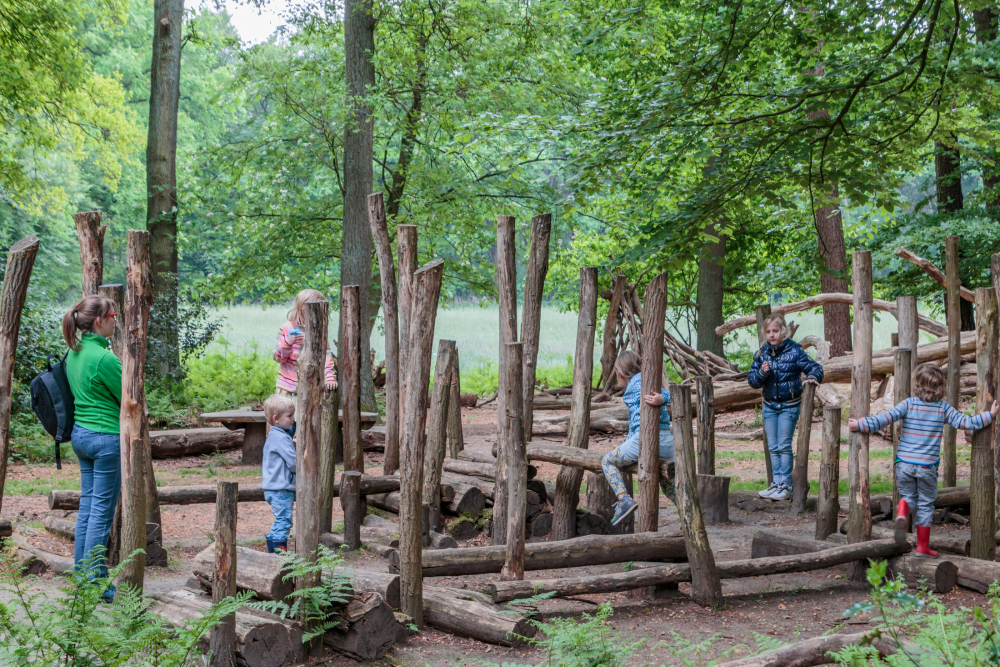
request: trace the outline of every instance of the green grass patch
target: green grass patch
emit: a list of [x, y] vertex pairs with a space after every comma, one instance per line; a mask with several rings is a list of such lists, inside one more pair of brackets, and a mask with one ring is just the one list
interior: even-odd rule
[[[730, 483], [730, 490], [755, 491], [761, 491], [768, 487], [764, 478], [754, 479], [745, 479], [733, 477]], [[870, 481], [870, 494], [888, 493], [892, 491], [892, 479], [886, 476], [877, 473]], [[849, 491], [849, 484], [847, 479], [839, 479], [838, 493], [845, 496]], [[810, 495], [819, 495], [819, 485], [818, 480], [810, 480]]]
[[4, 494], [11, 496], [21, 496], [46, 495], [53, 490], [80, 490], [80, 479], [50, 478], [39, 478], [31, 480], [7, 480], [4, 486]]

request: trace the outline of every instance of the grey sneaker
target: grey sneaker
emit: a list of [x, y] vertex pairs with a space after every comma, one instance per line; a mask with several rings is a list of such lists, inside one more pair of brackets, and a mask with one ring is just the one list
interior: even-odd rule
[[765, 499], [770, 499], [773, 494], [779, 490], [779, 484], [773, 483], [766, 489], [758, 492], [758, 496]]
[[612, 520], [612, 525], [618, 525], [628, 517], [636, 508], [636, 502], [629, 496], [625, 494], [615, 506], [615, 511]]
[[769, 499], [773, 501], [781, 501], [786, 500], [790, 498], [792, 494], [792, 490], [789, 486], [785, 485], [779, 485], [776, 491], [769, 496]]

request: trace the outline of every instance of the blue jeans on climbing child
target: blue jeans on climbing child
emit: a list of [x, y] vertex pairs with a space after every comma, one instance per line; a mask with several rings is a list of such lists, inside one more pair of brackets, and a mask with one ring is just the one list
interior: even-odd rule
[[764, 429], [766, 435], [773, 476], [773, 483], [792, 487], [793, 454], [792, 441], [796, 425], [798, 421], [802, 402], [792, 404], [776, 402], [765, 402], [762, 413]]
[[[615, 493], [619, 497], [628, 492], [621, 474], [620, 468], [636, 463], [639, 458], [639, 433], [635, 432], [631, 435], [619, 446], [605, 455], [602, 459], [602, 468], [606, 478]], [[670, 429], [664, 429], [660, 431], [659, 448], [659, 458], [674, 461], [674, 443]], [[664, 493], [673, 500], [672, 479], [669, 484], [665, 481], [661, 481]]]
[[80, 464], [81, 484], [81, 494], [77, 518], [74, 548], [74, 563], [81, 571], [86, 565], [89, 578], [105, 577], [107, 573], [104, 557], [111, 526], [121, 487], [120, 438], [119, 433], [100, 433], [75, 425], [71, 434], [72, 446]]
[[287, 541], [293, 521], [293, 505], [295, 498], [295, 492], [288, 490], [264, 491], [264, 497], [271, 507], [275, 519], [268, 536], [273, 542]]

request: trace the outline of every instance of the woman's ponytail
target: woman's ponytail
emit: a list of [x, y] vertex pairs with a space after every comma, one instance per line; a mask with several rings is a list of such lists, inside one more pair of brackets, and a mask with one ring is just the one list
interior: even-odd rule
[[114, 302], [107, 298], [96, 296], [87, 296], [70, 308], [64, 316], [62, 324], [63, 336], [67, 345], [71, 350], [76, 351], [78, 343], [78, 332], [89, 332], [93, 330], [93, 325], [98, 318], [105, 316], [114, 311], [115, 307]]

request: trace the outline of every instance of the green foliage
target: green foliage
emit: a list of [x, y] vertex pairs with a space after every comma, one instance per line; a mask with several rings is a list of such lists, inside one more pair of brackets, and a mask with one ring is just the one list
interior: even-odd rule
[[[488, 361], [466, 366], [461, 373], [461, 386], [463, 392], [473, 392], [480, 396], [488, 396], [498, 389], [499, 383], [499, 373], [498, 362]], [[549, 364], [536, 368], [536, 387], [545, 388], [565, 387], [571, 385], [573, 380], [573, 358], [568, 355], [566, 361], [562, 364]], [[591, 384], [596, 384], [600, 378], [600, 366], [596, 363]]]

